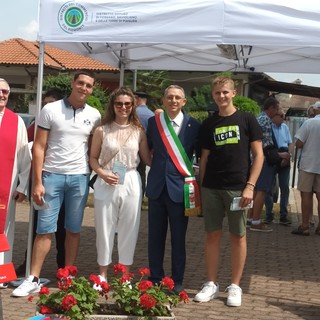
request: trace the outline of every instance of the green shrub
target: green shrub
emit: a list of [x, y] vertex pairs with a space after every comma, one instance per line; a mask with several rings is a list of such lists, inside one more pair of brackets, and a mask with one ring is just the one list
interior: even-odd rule
[[200, 122], [204, 121], [208, 116], [208, 112], [206, 111], [191, 111], [187, 113], [189, 114], [189, 115], [194, 118]]
[[253, 100], [249, 98], [242, 96], [236, 96], [233, 98], [233, 102], [234, 104], [239, 110], [248, 112], [253, 114], [256, 116], [261, 112], [260, 109], [259, 105]]
[[89, 96], [87, 99], [87, 104], [94, 108], [98, 110], [103, 117], [105, 109], [102, 105], [100, 101], [97, 97], [93, 96]]

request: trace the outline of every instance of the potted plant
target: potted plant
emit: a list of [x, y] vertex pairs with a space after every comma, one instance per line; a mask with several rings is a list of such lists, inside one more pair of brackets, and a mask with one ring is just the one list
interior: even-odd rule
[[[73, 266], [69, 266], [58, 270], [57, 274], [58, 282], [58, 289], [52, 292], [46, 287], [42, 287], [39, 293], [39, 299], [37, 303], [39, 313], [50, 316], [48, 319], [54, 319], [59, 315], [71, 320], [91, 319], [108, 319], [106, 314], [119, 315], [125, 315], [124, 319], [135, 316], [139, 319], [150, 319], [154, 317], [157, 319], [166, 319], [161, 317], [169, 317], [168, 319], [174, 319], [171, 313], [171, 307], [176, 306], [179, 301], [188, 302], [188, 295], [183, 290], [178, 295], [173, 292], [174, 284], [173, 280], [168, 277], [163, 278], [159, 284], [155, 285], [150, 281], [143, 279], [149, 275], [149, 269], [145, 268], [139, 268], [139, 280], [134, 282], [134, 274], [126, 272], [125, 266], [118, 264], [114, 266], [114, 275], [109, 282], [101, 282], [97, 275], [90, 275], [89, 280], [84, 277], [77, 277], [77, 268]], [[103, 297], [104, 304], [98, 302], [99, 297]], [[92, 288], [94, 283], [99, 289], [98, 291]], [[28, 300], [32, 301], [35, 297], [29, 296]], [[113, 303], [109, 303], [111, 299]]]

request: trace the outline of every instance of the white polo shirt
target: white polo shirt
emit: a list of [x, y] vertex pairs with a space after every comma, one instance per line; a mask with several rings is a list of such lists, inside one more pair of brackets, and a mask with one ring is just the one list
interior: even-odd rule
[[101, 118], [100, 114], [97, 110], [86, 104], [81, 108], [74, 110], [65, 98], [45, 105], [40, 114], [38, 126], [43, 129], [49, 131], [44, 165], [43, 170], [53, 173], [66, 174], [84, 174], [89, 173], [88, 148], [88, 139], [95, 129], [100, 123]]

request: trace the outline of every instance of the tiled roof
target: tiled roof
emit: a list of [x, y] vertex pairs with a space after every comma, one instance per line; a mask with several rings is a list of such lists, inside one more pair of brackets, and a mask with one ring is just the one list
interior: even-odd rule
[[[68, 70], [75, 70], [86, 69], [98, 71], [105, 70], [111, 71], [118, 70], [118, 68], [108, 65], [96, 60], [64, 50], [53, 47], [49, 45], [45, 45], [44, 63], [46, 67]], [[18, 38], [15, 38], [0, 42], [0, 65], [8, 65], [25, 66], [38, 65], [38, 61], [39, 47], [37, 42], [28, 41]]]

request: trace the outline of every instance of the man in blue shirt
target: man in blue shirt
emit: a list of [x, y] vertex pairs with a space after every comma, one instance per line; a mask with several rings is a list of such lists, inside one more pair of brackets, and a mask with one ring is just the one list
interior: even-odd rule
[[[134, 92], [135, 97], [136, 111], [140, 121], [146, 133], [147, 129], [148, 123], [148, 119], [154, 116], [154, 112], [150, 110], [146, 104], [147, 102], [148, 95], [144, 92], [140, 91], [135, 91], [137, 92]], [[145, 192], [146, 182], [146, 165], [141, 161], [138, 166], [137, 169], [141, 177], [142, 187], [142, 195], [144, 196]]]
[[[272, 187], [273, 178], [275, 169], [275, 166], [267, 163], [265, 158], [261, 172], [256, 184], [255, 189], [255, 193], [254, 197], [253, 208], [249, 212], [249, 218], [248, 223], [251, 225], [250, 228], [251, 231], [265, 232], [271, 232], [272, 230], [268, 225], [264, 224], [261, 220], [261, 214], [265, 200], [266, 195]], [[262, 113], [257, 118], [259, 124], [262, 130], [263, 136], [262, 142], [263, 144], [263, 148], [273, 145], [272, 128], [271, 130], [272, 120], [271, 120], [278, 112], [279, 107], [279, 103], [274, 97], [270, 97], [265, 100]]]
[[133, 94], [135, 95], [136, 111], [140, 121], [145, 131], [147, 130], [148, 122], [149, 118], [153, 116], [154, 116], [154, 112], [150, 110], [146, 104], [147, 102], [148, 95], [144, 92], [140, 91], [137, 91]]
[[[281, 159], [281, 163], [276, 166], [275, 177], [278, 175], [280, 191], [281, 192], [280, 201], [280, 219], [279, 223], [286, 225], [291, 224], [291, 221], [287, 218], [288, 210], [289, 189], [290, 169], [290, 154], [292, 154], [293, 148], [292, 140], [288, 126], [284, 122], [284, 115], [283, 111], [279, 110], [277, 114], [272, 118], [272, 127], [274, 138], [277, 144], [279, 151], [279, 155]], [[274, 217], [272, 212], [273, 204], [273, 199], [271, 190], [270, 189], [266, 196], [265, 204], [266, 208], [266, 219], [265, 223], [271, 223]]]

